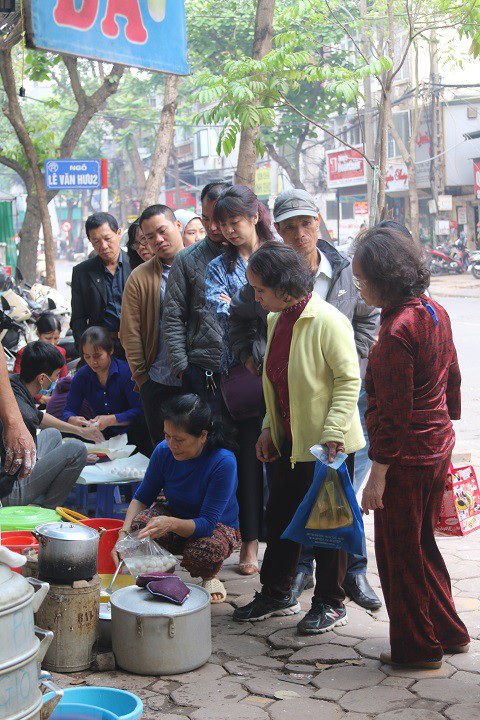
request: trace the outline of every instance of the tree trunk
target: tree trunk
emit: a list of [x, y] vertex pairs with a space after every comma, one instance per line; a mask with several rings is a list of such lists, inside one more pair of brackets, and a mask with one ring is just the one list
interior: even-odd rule
[[27, 194], [26, 212], [20, 233], [20, 238], [18, 260], [18, 266], [25, 280], [30, 284], [34, 284], [36, 280], [37, 254], [37, 246], [41, 225], [41, 220], [36, 193], [30, 189]]
[[[256, 144], [260, 131], [259, 125], [252, 128], [246, 128], [241, 131], [237, 168], [234, 183], [246, 185], [253, 190], [255, 186], [255, 180], [257, 151]], [[272, 49], [273, 23], [275, 0], [257, 0], [252, 59], [260, 60]]]
[[157, 136], [148, 176], [142, 196], [140, 206], [140, 211], [151, 205], [156, 204], [161, 190], [172, 147], [174, 131], [174, 120], [177, 106], [179, 77], [177, 75], [167, 74], [165, 85], [164, 103], [161, 114], [159, 127], [157, 132]]
[[135, 200], [140, 200], [145, 190], [145, 181], [146, 183], [144, 167], [138, 150], [138, 146], [135, 136], [133, 132], [127, 143], [127, 151], [130, 163], [134, 174], [136, 190], [136, 195]]

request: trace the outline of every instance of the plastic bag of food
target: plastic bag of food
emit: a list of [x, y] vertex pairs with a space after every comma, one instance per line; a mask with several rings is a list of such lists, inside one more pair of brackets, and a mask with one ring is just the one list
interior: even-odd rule
[[155, 572], [169, 572], [174, 569], [176, 562], [176, 558], [152, 539], [148, 538], [139, 539], [137, 531], [116, 542], [115, 549], [118, 551], [129, 571], [135, 578], [139, 575]]
[[335, 549], [343, 549], [350, 553], [363, 554], [364, 532], [362, 514], [345, 463], [346, 455], [338, 453], [333, 463], [328, 464], [328, 456], [320, 446], [314, 446], [311, 451], [317, 459], [313, 481], [291, 522], [282, 535], [282, 539], [289, 539], [309, 547], [325, 547]]

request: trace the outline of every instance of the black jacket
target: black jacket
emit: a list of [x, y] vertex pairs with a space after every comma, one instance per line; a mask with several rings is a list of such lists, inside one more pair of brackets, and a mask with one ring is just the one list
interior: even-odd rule
[[[102, 325], [106, 307], [107, 298], [103, 263], [98, 255], [82, 262], [73, 268], [71, 289], [72, 295], [71, 307], [72, 307], [71, 321], [70, 325], [77, 345], [83, 332], [90, 326]], [[124, 282], [128, 279], [131, 272], [130, 262], [127, 253], [121, 250]]]
[[[35, 400], [28, 390], [18, 374], [11, 376], [10, 380], [12, 389], [25, 425], [27, 429], [36, 443], [37, 431], [43, 418], [43, 413], [37, 409]], [[1, 458], [0, 473], [0, 499], [10, 494], [18, 474], [13, 476], [9, 475], [4, 471], [5, 455], [5, 448], [3, 442], [3, 428], [0, 422], [0, 454]]]
[[[373, 343], [379, 319], [379, 310], [366, 305], [354, 285], [351, 262], [326, 241], [319, 239], [317, 246], [327, 257], [332, 267], [332, 277], [326, 300], [346, 316], [352, 323], [359, 360], [365, 360]], [[243, 363], [252, 355], [257, 366], [261, 367], [265, 353], [267, 332], [266, 318], [268, 313], [255, 301], [253, 290], [249, 286], [245, 286], [236, 293], [230, 305], [229, 337], [233, 353], [238, 362]]]

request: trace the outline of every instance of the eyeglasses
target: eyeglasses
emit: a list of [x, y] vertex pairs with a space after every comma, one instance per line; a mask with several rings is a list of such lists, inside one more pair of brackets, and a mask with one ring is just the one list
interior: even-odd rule
[[365, 285], [368, 281], [364, 279], [359, 278], [354, 275], [352, 275], [352, 280], [354, 285], [357, 290], [361, 290]]
[[135, 242], [132, 244], [132, 248], [135, 250], [137, 250], [143, 247], [144, 248], [148, 247], [148, 244], [146, 240], [143, 242]]

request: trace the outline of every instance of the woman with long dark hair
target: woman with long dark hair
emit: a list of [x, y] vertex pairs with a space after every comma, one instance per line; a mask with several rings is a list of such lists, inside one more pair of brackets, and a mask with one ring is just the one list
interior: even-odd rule
[[144, 236], [137, 218], [128, 228], [128, 239], [126, 247], [128, 256], [130, 261], [130, 265], [132, 270], [149, 260], [153, 257], [146, 239]]
[[[224, 602], [227, 591], [217, 576], [224, 561], [241, 541], [238, 526], [238, 506], [236, 498], [237, 472], [232, 440], [225, 435], [220, 422], [212, 420], [211, 408], [197, 395], [189, 394], [171, 399], [162, 406], [165, 438], [155, 449], [143, 480], [128, 508], [120, 537], [131, 531], [140, 530], [139, 538], [150, 537], [174, 554], [183, 554], [182, 565], [194, 577], [202, 577], [202, 586], [209, 590], [213, 603]], [[113, 551], [112, 555], [117, 564], [119, 559], [117, 553]], [[166, 498], [158, 501], [157, 497], [161, 494]]]
[[263, 468], [256, 457], [255, 446], [260, 424], [261, 383], [259, 377], [253, 375], [241, 365], [235, 367], [228, 336], [229, 307], [231, 299], [239, 289], [246, 284], [246, 270], [248, 261], [253, 252], [264, 242], [273, 238], [268, 211], [249, 188], [238, 185], [227, 189], [220, 196], [214, 210], [214, 218], [227, 242], [226, 251], [209, 263], [205, 277], [206, 297], [207, 304], [219, 319], [224, 330], [224, 345], [222, 389], [227, 408], [236, 424], [239, 440], [238, 469], [239, 479], [237, 496], [240, 508], [240, 525], [242, 540], [239, 562], [239, 573], [246, 575], [258, 574], [258, 540], [262, 527], [263, 505]]
[[380, 579], [390, 620], [390, 653], [381, 653], [380, 660], [391, 665], [429, 669], [440, 668], [444, 653], [462, 653], [469, 649], [469, 635], [455, 608], [449, 574], [435, 540], [435, 530], [439, 516], [455, 438], [451, 420], [460, 419], [461, 403], [460, 389], [461, 377], [449, 318], [443, 307], [425, 294], [430, 278], [423, 249], [404, 228], [383, 223], [360, 235], [353, 260], [354, 281], [366, 303], [382, 309], [378, 341], [371, 349], [365, 381], [367, 396], [366, 424], [370, 442], [371, 472], [363, 494], [362, 505], [365, 512], [375, 511], [375, 549]]

